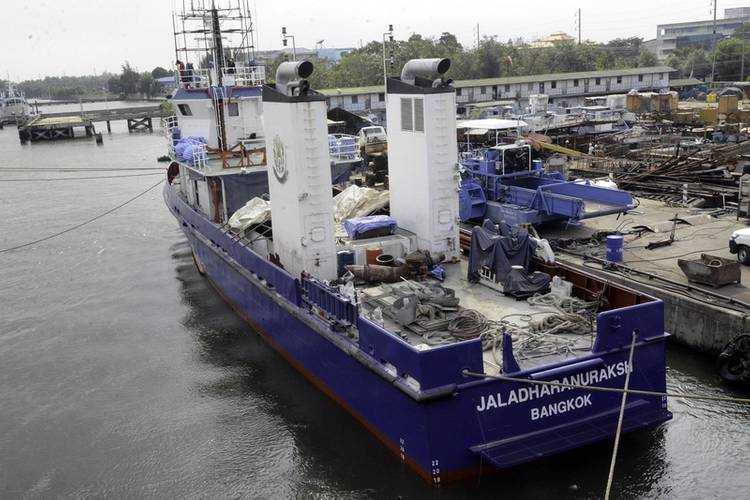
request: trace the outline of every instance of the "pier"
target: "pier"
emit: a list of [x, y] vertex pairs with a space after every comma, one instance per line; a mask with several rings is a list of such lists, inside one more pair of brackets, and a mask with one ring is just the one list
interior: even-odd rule
[[71, 139], [76, 137], [75, 129], [82, 130], [87, 138], [96, 135], [95, 122], [106, 122], [107, 131], [111, 133], [111, 121], [126, 120], [129, 132], [145, 130], [153, 131], [153, 121], [168, 115], [158, 105], [127, 108], [108, 109], [79, 112], [67, 112], [43, 114], [33, 118], [23, 125], [19, 125], [19, 139], [21, 143], [48, 140]]

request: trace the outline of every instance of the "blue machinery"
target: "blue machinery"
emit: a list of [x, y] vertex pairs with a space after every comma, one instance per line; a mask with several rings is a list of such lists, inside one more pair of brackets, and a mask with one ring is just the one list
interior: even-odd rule
[[570, 223], [577, 223], [584, 219], [611, 214], [622, 213], [634, 208], [633, 198], [629, 192], [567, 181], [558, 173], [545, 174], [540, 160], [531, 161], [531, 148], [527, 145], [501, 145], [484, 150], [480, 157], [461, 161], [464, 169], [459, 197], [459, 214], [462, 221], [489, 219], [498, 223], [503, 221], [509, 224], [537, 224], [545, 222], [566, 220]]

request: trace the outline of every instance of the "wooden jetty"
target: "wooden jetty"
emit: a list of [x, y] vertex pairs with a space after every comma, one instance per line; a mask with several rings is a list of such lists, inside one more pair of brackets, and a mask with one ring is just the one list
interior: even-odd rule
[[52, 113], [36, 116], [24, 124], [19, 124], [18, 130], [20, 142], [67, 139], [76, 138], [76, 130], [82, 130], [86, 137], [97, 136], [94, 124], [96, 122], [106, 122], [108, 132], [111, 132], [111, 121], [126, 120], [129, 132], [143, 130], [153, 131], [153, 120], [169, 115], [158, 106], [143, 106], [141, 107], [122, 108], [76, 112]]

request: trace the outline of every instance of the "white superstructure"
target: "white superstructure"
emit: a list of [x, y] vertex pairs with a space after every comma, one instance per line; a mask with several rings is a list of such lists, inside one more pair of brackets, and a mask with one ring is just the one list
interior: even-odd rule
[[447, 59], [411, 60], [404, 68], [401, 78], [388, 78], [387, 95], [389, 166], [390, 214], [401, 227], [416, 234], [419, 248], [434, 253], [445, 253], [447, 259], [459, 257], [458, 193], [459, 175], [457, 162], [456, 107], [456, 90], [440, 77], [451, 65]]
[[276, 85], [263, 87], [264, 126], [267, 140], [269, 189], [272, 202], [272, 217], [274, 249], [283, 267], [294, 276], [299, 276], [303, 270], [320, 279], [332, 280], [337, 278], [330, 158], [327, 137], [326, 97], [308, 91], [306, 79], [312, 72], [312, 62], [283, 62], [277, 71]]

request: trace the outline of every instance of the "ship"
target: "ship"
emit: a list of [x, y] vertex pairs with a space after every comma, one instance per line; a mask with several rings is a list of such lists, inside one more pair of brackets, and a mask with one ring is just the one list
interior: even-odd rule
[[[241, 318], [297, 371], [351, 415], [401, 461], [430, 484], [438, 485], [537, 460], [615, 437], [626, 378], [630, 388], [655, 394], [629, 394], [622, 415], [622, 433], [656, 427], [672, 418], [662, 393], [666, 390], [664, 307], [661, 300], [540, 256], [544, 245], [524, 228], [487, 221], [466, 229], [459, 218], [460, 169], [456, 139], [456, 92], [447, 76], [449, 59], [418, 59], [407, 62], [399, 75], [386, 78], [389, 197], [388, 213], [348, 218], [339, 226], [334, 209], [334, 190], [344, 192], [352, 186], [335, 186], [335, 153], [328, 136], [325, 97], [310, 87], [313, 61], [281, 62], [271, 84], [253, 58], [251, 46], [227, 51], [228, 38], [238, 31], [245, 45], [252, 39], [250, 15], [240, 7], [211, 7], [192, 7], [175, 18], [175, 40], [197, 36], [209, 52], [188, 66], [189, 51], [175, 43], [178, 87], [171, 100], [177, 114], [164, 122], [170, 158], [163, 198], [189, 243], [198, 269]], [[227, 29], [233, 19], [238, 30]]]
[[0, 93], [0, 126], [7, 124], [16, 124], [25, 121], [27, 117], [33, 114], [33, 110], [31, 106], [27, 101], [24, 95], [10, 80], [7, 84], [7, 88], [4, 92]]

